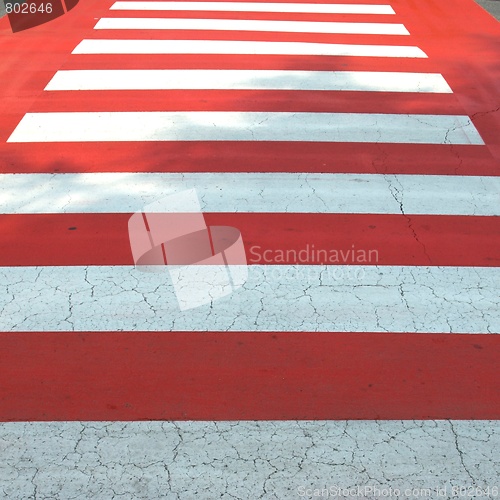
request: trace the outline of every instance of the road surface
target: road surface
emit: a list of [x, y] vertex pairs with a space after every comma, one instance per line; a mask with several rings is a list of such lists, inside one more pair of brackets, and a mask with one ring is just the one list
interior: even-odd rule
[[[499, 388], [498, 364], [500, 323], [500, 99], [498, 59], [500, 32], [498, 23], [470, 0], [458, 0], [453, 10], [435, 1], [343, 4], [89, 1], [51, 22], [13, 35], [5, 18], [0, 22], [2, 54], [0, 87], [3, 97], [0, 131], [0, 326], [1, 364], [0, 490], [6, 498], [218, 498], [419, 497], [445, 498], [498, 496]], [[176, 285], [166, 274], [146, 273], [135, 266], [128, 225], [134, 212], [152, 224], [155, 202], [194, 188], [207, 225], [236, 227], [244, 242], [248, 277], [228, 294], [186, 311], [179, 307]]]

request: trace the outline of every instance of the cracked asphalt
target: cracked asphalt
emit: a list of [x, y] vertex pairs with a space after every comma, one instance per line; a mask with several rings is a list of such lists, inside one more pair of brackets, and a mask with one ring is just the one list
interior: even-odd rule
[[[0, 500], [143, 500], [282, 500], [306, 498], [500, 498], [500, 420], [383, 420], [264, 420], [255, 421], [155, 420], [144, 405], [138, 421], [81, 421], [75, 394], [89, 406], [113, 416], [108, 377], [146, 391], [158, 381], [126, 378], [127, 369], [102, 371], [101, 395], [70, 385], [78, 368], [66, 360], [68, 345], [57, 336], [66, 385], [42, 365], [28, 364], [36, 358], [25, 344], [43, 332], [62, 333], [83, 344], [95, 341], [84, 333], [165, 333], [278, 332], [306, 334], [339, 332], [426, 336], [436, 345], [417, 361], [430, 365], [431, 354], [449, 338], [457, 337], [469, 357], [452, 383], [455, 391], [477, 391], [482, 412], [498, 395], [480, 377], [488, 378], [492, 368], [476, 361], [485, 359], [483, 341], [469, 339], [500, 335], [500, 267], [434, 265], [433, 256], [415, 222], [415, 216], [494, 218], [500, 216], [498, 175], [492, 166], [496, 144], [488, 135], [487, 146], [471, 154], [465, 150], [483, 147], [481, 134], [500, 107], [488, 105], [465, 115], [454, 115], [442, 125], [447, 110], [474, 102], [463, 86], [456, 89], [462, 103], [443, 100], [439, 121], [406, 111], [407, 121], [390, 122], [382, 111], [357, 136], [373, 146], [359, 162], [372, 162], [374, 168], [343, 174], [326, 162], [307, 173], [274, 172], [273, 180], [258, 172], [210, 172], [210, 178], [195, 169], [179, 174], [137, 168], [137, 174], [111, 170], [130, 156], [116, 157], [110, 171], [99, 172], [101, 156], [93, 155], [84, 169], [81, 164], [72, 165], [63, 152], [53, 165], [42, 148], [43, 161], [31, 163], [23, 157], [10, 156], [1, 179], [0, 215], [7, 218], [81, 214], [128, 214], [168, 192], [196, 186], [205, 211], [218, 213], [351, 214], [397, 215], [412, 241], [427, 258], [423, 265], [253, 265], [240, 292], [181, 315], [171, 284], [162, 273], [146, 275], [128, 265], [18, 265], [0, 266], [0, 333], [5, 334], [0, 356], [10, 361], [6, 347], [13, 337], [20, 347], [5, 373], [14, 379], [32, 370], [31, 385], [12, 397], [9, 378], [0, 403], [12, 404], [9, 421], [0, 423]], [[186, 392], [174, 403], [163, 394], [170, 373], [161, 357], [162, 384], [155, 396], [168, 411], [189, 414], [189, 398], [198, 400], [198, 407], [209, 413], [230, 370], [226, 365], [220, 370], [214, 355], [205, 372], [220, 384], [207, 395], [189, 378]], [[334, 404], [349, 406], [350, 388], [328, 379], [324, 365], [302, 359], [307, 373], [320, 374], [306, 392], [329, 395], [335, 384]], [[435, 145], [450, 153], [453, 161], [433, 158], [433, 148], [418, 169], [387, 143], [407, 144], [409, 135], [420, 146]], [[404, 394], [420, 417], [437, 410], [428, 385], [414, 374], [417, 383], [397, 387], [416, 392], [426, 384], [422, 394]], [[241, 126], [244, 141], [267, 140], [269, 128], [282, 129], [272, 112], [252, 126]], [[22, 153], [22, 140], [55, 142], [48, 128], [34, 124], [17, 146]], [[120, 352], [113, 337], [111, 349], [103, 354], [106, 362], [133, 360], [133, 343]], [[279, 389], [283, 373], [264, 364], [256, 368], [265, 383]], [[41, 91], [40, 83], [49, 72], [41, 61], [34, 80], [26, 84], [25, 97]], [[320, 120], [293, 111], [298, 141], [304, 129]], [[49, 109], [55, 93], [40, 108], [20, 107], [8, 112], [9, 125], [28, 110]], [[37, 421], [22, 421], [38, 388], [47, 400], [35, 401]], [[500, 20], [500, 0], [478, 0], [479, 4]], [[382, 352], [373, 351], [380, 371], [390, 372]], [[209, 140], [220, 137], [221, 122], [210, 122]], [[238, 403], [223, 395], [218, 403], [227, 412]], [[126, 408], [129, 394], [115, 389], [112, 395]], [[475, 403], [461, 399], [462, 414], [473, 413]], [[41, 421], [59, 410], [69, 421]], [[300, 392], [292, 393], [296, 419], [301, 405]], [[449, 80], [462, 83], [450, 68], [442, 71]], [[326, 142], [331, 135], [327, 121], [320, 135]], [[70, 144], [74, 130], [62, 125]], [[374, 366], [352, 366], [352, 371], [362, 372]], [[361, 389], [377, 396], [380, 386]], [[254, 376], [254, 372], [240, 370], [241, 378]], [[65, 67], [54, 55], [53, 67]], [[387, 401], [383, 403], [397, 407], [401, 400]], [[152, 350], [158, 345], [144, 335]], [[328, 361], [331, 350], [320, 354]], [[395, 389], [386, 383], [386, 393]]]
[[[0, 282], [7, 284], [0, 292], [1, 315], [0, 327], [2, 331], [173, 331], [229, 331], [378, 332], [387, 331], [425, 333], [500, 333], [499, 296], [500, 268], [396, 266], [332, 266], [310, 265], [289, 266], [251, 265], [248, 280], [239, 292], [212, 303], [198, 307], [187, 314], [179, 310], [172, 283], [165, 279], [165, 273], [144, 273], [126, 266], [24, 267], [0, 269]], [[199, 280], [208, 280], [202, 265]], [[192, 286], [192, 275], [184, 286]]]
[[349, 493], [374, 491], [364, 498], [381, 498], [376, 489], [397, 492], [384, 497], [401, 498], [459, 498], [458, 491], [467, 498], [494, 497], [500, 475], [500, 423], [496, 421], [430, 421], [369, 421], [153, 422], [39, 422], [4, 424], [0, 427], [0, 452], [3, 457], [0, 467], [0, 495], [6, 499], [89, 499], [104, 500], [127, 499], [208, 500], [222, 499], [247, 500], [274, 500], [327, 497], [314, 496], [315, 491], [327, 490], [338, 493], [329, 498], [360, 498]]

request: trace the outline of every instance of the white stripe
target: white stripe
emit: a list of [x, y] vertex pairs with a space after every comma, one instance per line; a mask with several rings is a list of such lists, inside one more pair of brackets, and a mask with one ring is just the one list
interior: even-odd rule
[[57, 72], [45, 89], [50, 91], [67, 90], [102, 90], [207, 89], [228, 90], [232, 89], [265, 90], [299, 90], [344, 91], [406, 92], [429, 93], [453, 93], [441, 74], [390, 72], [351, 71], [304, 71], [270, 70], [62, 70]]
[[250, 265], [248, 269], [248, 280], [243, 287], [218, 300], [184, 312], [180, 312], [168, 272], [144, 273], [131, 266], [10, 267], [0, 268], [0, 331], [143, 331], [326, 331], [339, 332], [500, 333], [500, 268], [446, 267], [284, 265], [280, 266]]
[[477, 130], [467, 116], [453, 115], [411, 115], [364, 113], [246, 112], [190, 112], [77, 112], [27, 113], [9, 138], [7, 142], [58, 142], [155, 141], [291, 141], [428, 144], [484, 144]]
[[[174, 421], [100, 421], [3, 422], [0, 428], [5, 498], [20, 500], [31, 498], [86, 498], [107, 499], [118, 495], [125, 499], [177, 498], [202, 500], [233, 497], [237, 499], [259, 498], [324, 500], [361, 498], [423, 498], [432, 499], [467, 498], [465, 492], [479, 492], [474, 498], [495, 498], [498, 484], [498, 449], [500, 438], [500, 420], [354, 420]], [[255, 370], [266, 370], [273, 379], [263, 390], [272, 397], [277, 386], [297, 402], [284, 406], [273, 401], [263, 412], [275, 415], [332, 415], [343, 409], [346, 415], [373, 415], [378, 391], [383, 394], [389, 389], [380, 387], [378, 373], [373, 374], [374, 396], [360, 388], [350, 401], [347, 382], [356, 381], [363, 366], [353, 366], [350, 374], [340, 373], [338, 379], [324, 379], [324, 384], [345, 387], [345, 395], [338, 401], [331, 397], [317, 401], [314, 410], [301, 411], [302, 396], [287, 388], [300, 386], [292, 370], [275, 364], [263, 353], [255, 353]], [[218, 394], [200, 392], [196, 406], [203, 400], [209, 409], [213, 399], [220, 406], [227, 383], [227, 415], [256, 416], [262, 412], [247, 406], [253, 394], [242, 391], [238, 413], [229, 408], [231, 398], [238, 398], [237, 387], [253, 386], [245, 380], [228, 382], [233, 373], [240, 376], [233, 360], [228, 360], [220, 370], [222, 392]], [[89, 385], [62, 389], [68, 395], [81, 390], [87, 402], [96, 391], [96, 413], [86, 407], [84, 416], [98, 415], [104, 403], [126, 404], [127, 387], [119, 394], [108, 392], [108, 374], [103, 366], [99, 372], [74, 375], [76, 379], [90, 381]], [[188, 374], [173, 366], [158, 367], [158, 380], [133, 379], [130, 373], [123, 373], [124, 384], [130, 383], [150, 391], [170, 374], [185, 384], [186, 395], [198, 389]], [[318, 366], [303, 359], [297, 351], [294, 368], [316, 375]], [[44, 408], [69, 407], [70, 403], [42, 397], [36, 414], [41, 415]], [[470, 410], [457, 394], [452, 396], [464, 407], [459, 413], [495, 415], [493, 401], [490, 409]], [[42, 390], [35, 374], [20, 362], [19, 370], [26, 370], [32, 381], [30, 396]], [[408, 377], [408, 387], [414, 387], [420, 379], [420, 373], [395, 374], [397, 378]], [[164, 416], [181, 414], [178, 406], [171, 410], [171, 402], [164, 396]], [[142, 417], [160, 417], [150, 413], [147, 399], [137, 397], [137, 403], [143, 406]], [[112, 378], [118, 370], [112, 353], [100, 351], [98, 357], [110, 356]], [[21, 393], [12, 395], [3, 403], [6, 409], [20, 398], [29, 398]], [[316, 388], [302, 384], [309, 402], [316, 393]], [[395, 371], [390, 362], [376, 359], [382, 370]], [[398, 394], [395, 390], [393, 401], [376, 406], [393, 405], [392, 414], [398, 406]], [[151, 352], [147, 335], [141, 345], [145, 352]], [[125, 356], [120, 357], [136, 364], [134, 351]], [[49, 381], [53, 370], [48, 366], [42, 377]], [[333, 494], [313, 496], [306, 493], [322, 490]], [[61, 414], [75, 418], [82, 417], [73, 410]], [[420, 386], [418, 400], [424, 397], [427, 387]], [[357, 410], [363, 398], [369, 411]], [[65, 344], [62, 338], [55, 348], [64, 352]], [[100, 348], [97, 338], [87, 350]], [[135, 365], [133, 375], [143, 373], [142, 367]], [[415, 408], [413, 415], [425, 414], [425, 409]], [[117, 334], [116, 343], [123, 349], [124, 342]], [[196, 374], [198, 367], [193, 363], [189, 370]], [[242, 373], [252, 373], [253, 368], [244, 367]], [[493, 382], [477, 391], [494, 387]], [[225, 337], [218, 348], [224, 350]], [[422, 370], [429, 370], [423, 359]], [[159, 351], [153, 359], [162, 359]], [[215, 364], [211, 359], [204, 368]]]
[[129, 40], [85, 39], [71, 53], [76, 54], [224, 54], [289, 55], [349, 56], [427, 58], [426, 54], [417, 47], [409, 46], [363, 45], [314, 43], [302, 42], [233, 41], [213, 40]]
[[500, 212], [500, 177], [416, 175], [339, 174], [262, 173], [89, 173], [85, 174], [1, 174], [2, 195], [0, 202], [0, 214], [30, 213], [128, 213], [142, 210], [144, 206], [168, 195], [190, 189], [196, 189], [204, 212], [305, 213], [351, 213], [400, 214], [402, 209], [405, 214], [499, 216]]
[[254, 31], [277, 32], [312, 33], [362, 34], [397, 35], [410, 35], [403, 24], [378, 23], [332, 22], [281, 21], [267, 20], [241, 20], [219, 19], [192, 19], [170, 18], [102, 18], [97, 23], [94, 29], [127, 29], [150, 30], [191, 30]]
[[156, 1], [116, 1], [109, 10], [133, 10], [156, 11], [204, 11], [259, 12], [300, 13], [358, 14], [396, 14], [390, 5], [348, 4], [294, 3], [240, 2], [180, 2], [174, 1], [170, 2]]

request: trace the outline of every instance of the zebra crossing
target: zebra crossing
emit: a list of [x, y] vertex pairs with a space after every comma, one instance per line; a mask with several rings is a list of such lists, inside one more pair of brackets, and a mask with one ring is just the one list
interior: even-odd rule
[[[391, 5], [212, 2], [117, 2], [109, 6], [108, 16], [97, 19], [93, 31], [77, 44], [64, 65], [52, 75], [38, 99], [10, 133], [6, 146], [47, 145], [65, 153], [65, 146], [101, 148], [107, 143], [128, 148], [141, 146], [143, 153], [131, 156], [128, 168], [105, 166], [114, 149], [101, 156], [103, 168], [85, 164], [80, 171], [3, 173], [2, 180], [6, 194], [0, 205], [3, 214], [19, 219], [21, 227], [37, 216], [109, 214], [110, 240], [117, 232], [123, 242], [126, 226], [113, 224], [120, 214], [132, 213], [163, 195], [194, 187], [201, 196], [203, 212], [211, 215], [234, 213], [233, 224], [238, 228], [240, 215], [261, 214], [255, 223], [264, 228], [274, 213], [277, 235], [269, 248], [261, 246], [257, 228], [246, 250], [255, 254], [247, 287], [226, 300], [191, 313], [179, 312], [164, 276], [135, 276], [129, 257], [114, 262], [112, 247], [105, 266], [99, 266], [88, 232], [69, 266], [44, 267], [44, 261], [11, 250], [4, 252], [5, 261], [18, 264], [2, 268], [3, 306], [2, 331], [167, 331], [352, 332], [396, 332], [436, 334], [499, 334], [497, 257], [488, 250], [475, 254], [472, 243], [464, 246], [465, 251], [447, 263], [445, 254], [451, 250], [435, 221], [443, 216], [448, 227], [481, 227], [473, 236], [495, 248], [498, 211], [498, 176], [438, 175], [426, 165], [425, 175], [414, 172], [365, 173], [342, 169], [343, 149], [352, 142], [360, 156], [370, 154], [365, 147], [404, 146], [407, 155], [417, 155], [422, 146], [452, 157], [458, 147], [485, 152], [486, 144], [467, 112], [453, 101], [454, 114], [434, 110], [434, 94], [443, 100], [454, 99], [453, 89], [440, 72], [380, 70], [380, 60], [429, 58], [423, 49], [412, 44], [412, 36]], [[342, 239], [343, 248], [335, 248], [341, 230], [332, 222], [322, 238], [322, 254], [348, 255], [347, 250], [376, 254], [378, 261], [319, 261], [309, 254], [299, 261], [297, 253], [311, 247], [306, 235], [287, 236], [279, 221], [286, 221], [293, 233], [294, 221], [288, 214], [304, 214], [317, 232], [323, 233], [317, 217], [347, 216], [351, 221], [365, 213], [367, 228], [375, 228], [392, 215], [402, 217], [404, 230], [413, 240], [409, 256], [400, 257], [378, 238], [371, 242], [362, 226]], [[282, 172], [267, 171], [256, 163], [248, 172], [236, 163], [246, 155], [243, 145], [273, 152], [273, 144], [287, 145], [310, 147], [323, 161], [322, 144], [339, 157], [335, 167], [311, 172], [306, 162]], [[192, 155], [191, 150], [209, 144], [233, 149], [233, 167], [204, 171], [204, 160], [196, 164], [196, 171], [167, 171]], [[147, 66], [150, 54], [162, 54], [165, 62], [177, 54], [213, 54], [217, 63], [209, 68]], [[266, 68], [227, 68], [224, 57], [290, 55], [303, 69], [289, 68], [272, 59]], [[265, 39], [268, 33], [298, 32], [314, 37], [326, 33], [354, 37], [351, 43], [310, 39], [303, 41]], [[430, 223], [430, 234], [437, 242], [430, 254], [412, 226], [412, 218], [422, 216]], [[418, 113], [391, 113], [384, 109], [385, 102], [399, 98], [398, 104], [418, 101]], [[365, 69], [339, 69], [338, 56], [364, 59]], [[302, 92], [319, 99], [314, 110], [292, 108]], [[164, 164], [148, 170], [148, 144], [162, 152]], [[177, 92], [185, 92], [188, 100], [182, 109], [169, 110]], [[86, 55], [105, 57], [79, 68], [72, 58]], [[309, 55], [322, 57], [322, 69], [307, 69]], [[62, 259], [70, 240], [53, 235], [62, 247], [54, 250]], [[181, 149], [174, 166], [169, 165], [169, 151], [176, 143]], [[198, 101], [203, 97], [208, 109], [189, 109], [189, 100]], [[370, 99], [369, 111], [355, 110], [358, 100]], [[359, 34], [376, 36], [376, 43], [359, 43]], [[239, 102], [254, 101], [255, 110], [239, 110]], [[238, 19], [218, 19], [216, 12], [236, 13]], [[314, 20], [286, 20], [287, 16], [315, 15]], [[234, 92], [240, 92], [221, 109], [220, 100]], [[274, 19], [254, 19], [257, 13], [274, 13]], [[130, 102], [120, 98], [122, 91], [135, 93]], [[226, 30], [234, 31], [230, 39], [219, 39]], [[132, 160], [145, 156], [133, 172]], [[398, 45], [401, 34], [408, 38], [408, 45]], [[345, 94], [337, 112], [330, 108]], [[97, 323], [89, 311], [100, 311]], [[149, 99], [152, 109], [139, 109]], [[330, 20], [338, 14], [350, 20]], [[378, 22], [379, 17], [389, 17], [391, 22]], [[182, 38], [168, 36], [174, 29]], [[151, 290], [163, 292], [151, 298]], [[119, 69], [125, 59], [130, 66]], [[329, 99], [330, 109], [321, 108]]]
[[[64, 49], [33, 80], [34, 97], [8, 106], [0, 133], [0, 231], [0, 340], [7, 348], [2, 366], [1, 421], [79, 421], [90, 443], [95, 432], [85, 421], [179, 420], [186, 436], [205, 421], [210, 436], [216, 421], [233, 421], [236, 430], [250, 420], [262, 421], [262, 432], [288, 422], [281, 435], [298, 436], [305, 420], [366, 420], [366, 432], [393, 440], [394, 427], [380, 420], [410, 419], [429, 432], [430, 422], [458, 444], [452, 419], [461, 419], [463, 436], [497, 426], [499, 381], [496, 366], [500, 328], [500, 202], [498, 120], [487, 108], [489, 80], [477, 91], [472, 72], [456, 69], [439, 41], [437, 24], [423, 27], [436, 7], [425, 1], [421, 20], [403, 0], [386, 3], [193, 2], [159, 1], [114, 1], [87, 7], [84, 27], [68, 31]], [[127, 233], [127, 218], [163, 196], [195, 188], [208, 224], [238, 227], [247, 250], [248, 282], [229, 296], [189, 311], [180, 311], [166, 274], [146, 274], [134, 269]], [[271, 484], [282, 493], [238, 493], [241, 498], [284, 498], [296, 491]], [[489, 457], [476, 473], [492, 479]], [[212, 498], [205, 489], [183, 498]], [[339, 472], [339, 480], [351, 485], [349, 472]], [[328, 440], [337, 432], [326, 423]], [[470, 467], [456, 477], [470, 479]], [[77, 8], [57, 23], [79, 14]], [[458, 450], [462, 466], [467, 450]]]

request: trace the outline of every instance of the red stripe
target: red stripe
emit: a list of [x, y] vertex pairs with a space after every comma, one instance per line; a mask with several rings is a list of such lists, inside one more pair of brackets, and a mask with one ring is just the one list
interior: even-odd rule
[[153, 55], [153, 54], [128, 56], [120, 55], [86, 54], [73, 54], [63, 64], [60, 69], [273, 69], [337, 71], [341, 70], [358, 71], [389, 71], [424, 72], [439, 73], [440, 69], [430, 59], [407, 59], [397, 60], [389, 58], [369, 57], [353, 57], [349, 58], [332, 56], [255, 55], [215, 55], [207, 54], [202, 56], [194, 54]]
[[[99, 29], [87, 34], [86, 39], [134, 39], [177, 40], [219, 40], [236, 41], [305, 42], [331, 44], [336, 44], [408, 46], [416, 46], [408, 35], [339, 34], [319, 33], [250, 31], [196, 30], [128, 29]], [[361, 56], [335, 56], [354, 58]]]
[[123, 90], [119, 91], [53, 91], [44, 93], [29, 111], [34, 112], [80, 111], [85, 112], [112, 111], [249, 111], [363, 113], [428, 114], [445, 114], [458, 115], [463, 114], [463, 109], [453, 94], [431, 94], [379, 92], [375, 94], [361, 91], [314, 91], [224, 90]]
[[0, 333], [0, 417], [1, 421], [46, 420], [237, 420], [298, 419], [500, 419], [498, 360], [500, 353], [500, 337], [492, 335], [340, 333], [110, 332], [79, 333], [69, 332], [51, 333]]
[[[348, 257], [346, 264], [473, 266], [500, 266], [500, 217], [444, 216], [413, 216], [409, 219], [401, 215], [345, 214], [313, 214], [207, 213], [204, 218], [209, 225], [225, 225], [238, 228], [241, 232], [249, 264], [318, 264], [324, 253], [319, 256], [311, 250], [341, 250], [346, 255], [349, 250], [377, 250], [370, 262], [360, 262]], [[128, 220], [131, 214], [40, 214], [36, 215], [4, 215], [0, 217], [0, 266], [67, 265], [133, 265], [128, 236]], [[284, 261], [279, 251], [290, 251]], [[308, 244], [310, 251], [300, 253]]]
[[[478, 175], [493, 176], [500, 175], [500, 164], [492, 158], [488, 148], [483, 146], [416, 145], [400, 144], [350, 143], [255, 142], [198, 141], [194, 142], [152, 142], [58, 143], [56, 148], [53, 143], [9, 144], [0, 145], [0, 173], [113, 172], [313, 172], [460, 175]], [[13, 130], [21, 117], [16, 120], [11, 117], [9, 121]]]

